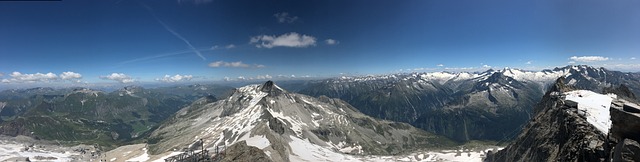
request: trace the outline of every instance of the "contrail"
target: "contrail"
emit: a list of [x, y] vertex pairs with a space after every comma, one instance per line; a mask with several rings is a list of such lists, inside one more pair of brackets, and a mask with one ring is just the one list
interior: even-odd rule
[[140, 2], [140, 4], [148, 10], [150, 14], [154, 17], [157, 22], [161, 24], [164, 28], [172, 34], [186, 43], [190, 49], [191, 50], [204, 60], [206, 60], [206, 59], [187, 39], [183, 37], [172, 29], [166, 24], [156, 16], [156, 15], [150, 7]]

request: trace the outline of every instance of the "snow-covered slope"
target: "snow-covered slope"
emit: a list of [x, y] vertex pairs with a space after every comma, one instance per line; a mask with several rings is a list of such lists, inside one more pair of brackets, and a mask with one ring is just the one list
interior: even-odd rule
[[431, 134], [413, 127], [407, 124], [375, 119], [362, 114], [345, 102], [338, 99], [332, 99], [325, 97], [316, 98], [287, 92], [270, 81], [262, 85], [250, 85], [239, 88], [228, 98], [215, 102], [210, 102], [205, 99], [198, 100], [190, 106], [182, 109], [174, 116], [153, 132], [149, 140], [149, 154], [161, 154], [174, 151], [179, 151], [189, 147], [194, 141], [203, 140], [206, 148], [213, 151], [219, 146], [229, 146], [239, 141], [246, 141], [247, 145], [256, 147], [262, 150], [274, 161], [343, 161], [339, 157], [348, 159], [354, 155], [388, 155], [416, 149], [452, 146], [454, 143], [445, 138]]

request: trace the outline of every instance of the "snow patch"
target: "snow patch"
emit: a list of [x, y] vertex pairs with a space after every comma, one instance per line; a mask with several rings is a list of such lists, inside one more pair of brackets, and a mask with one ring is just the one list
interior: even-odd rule
[[585, 112], [585, 114], [587, 121], [605, 135], [607, 135], [609, 130], [611, 126], [611, 123], [609, 111], [612, 100], [617, 97], [614, 95], [604, 95], [596, 93], [591, 91], [585, 90], [575, 90], [577, 91], [565, 92], [566, 100], [574, 101], [578, 103], [578, 110]]

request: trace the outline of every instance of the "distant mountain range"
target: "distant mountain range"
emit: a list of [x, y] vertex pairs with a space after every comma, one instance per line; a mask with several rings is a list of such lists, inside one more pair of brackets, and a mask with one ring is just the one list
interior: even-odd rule
[[569, 66], [539, 71], [527, 71], [507, 68], [498, 70], [491, 69], [484, 72], [473, 73], [465, 72], [442, 72], [397, 74], [357, 77], [345, 77], [309, 82], [305, 84], [307, 88], [301, 88], [300, 93], [315, 96], [325, 96], [343, 99], [364, 113], [379, 118], [410, 123], [419, 128], [449, 137], [458, 141], [479, 140], [488, 140], [503, 141], [513, 139], [518, 131], [532, 116], [533, 107], [541, 98], [546, 90], [557, 78], [564, 76], [568, 84], [580, 89], [586, 89], [600, 92], [606, 88], [623, 84], [636, 94], [640, 93], [640, 74], [615, 71], [583, 65]]
[[69, 141], [92, 144], [96, 143], [107, 146], [129, 142], [144, 137], [160, 123], [180, 109], [198, 98], [206, 97], [216, 101], [216, 96], [225, 96], [229, 94], [232, 87], [227, 87], [215, 85], [193, 85], [189, 86], [166, 87], [149, 89], [133, 86], [126, 87], [109, 93], [83, 88], [54, 89], [50, 88], [36, 88], [21, 90], [7, 90], [0, 92], [0, 134], [9, 136], [24, 135], [43, 139]]
[[[355, 77], [344, 77], [321, 80], [293, 81], [284, 82], [278, 85], [297, 93], [309, 95], [301, 98], [317, 98], [319, 102], [313, 104], [341, 103], [343, 110], [352, 109], [357, 114], [361, 113], [371, 117], [350, 119], [362, 127], [379, 131], [378, 127], [402, 126], [389, 121], [404, 122], [421, 129], [441, 135], [460, 142], [475, 140], [508, 141], [514, 138], [518, 132], [534, 114], [534, 107], [557, 77], [565, 77], [565, 82], [577, 88], [601, 92], [614, 86], [625, 85], [631, 93], [640, 94], [640, 73], [626, 73], [581, 65], [575, 65], [539, 71], [528, 71], [513, 69], [488, 70], [483, 72], [450, 72], [410, 73]], [[0, 91], [0, 134], [13, 136], [24, 135], [53, 140], [74, 141], [85, 143], [100, 143], [104, 145], [118, 145], [145, 139], [163, 123], [180, 122], [175, 119], [176, 112], [183, 108], [201, 111], [204, 107], [195, 103], [206, 101], [211, 102], [241, 94], [228, 86], [195, 84], [197, 85], [147, 88], [131, 86], [108, 92], [82, 88], [66, 88], [62, 89], [38, 88]], [[333, 134], [326, 139], [336, 138], [343, 135], [342, 128], [334, 131], [332, 127], [321, 130], [314, 130], [316, 134]], [[155, 134], [149, 139], [151, 143], [168, 139], [160, 134]], [[246, 106], [243, 101], [238, 103], [227, 103], [225, 107]], [[394, 148], [384, 151], [378, 150], [371, 153], [394, 153]], [[286, 91], [285, 96], [305, 96]], [[378, 119], [389, 120], [380, 123]], [[158, 131], [167, 130], [161, 127]]]

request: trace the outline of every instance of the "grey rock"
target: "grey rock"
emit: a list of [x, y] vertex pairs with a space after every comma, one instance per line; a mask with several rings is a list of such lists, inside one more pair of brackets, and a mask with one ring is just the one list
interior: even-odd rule
[[613, 157], [613, 161], [618, 162], [635, 162], [640, 161], [640, 144], [636, 141], [629, 139], [624, 139], [616, 145], [614, 150]]
[[263, 151], [256, 147], [250, 146], [247, 145], [245, 141], [241, 141], [232, 145], [228, 148], [225, 151], [223, 157], [220, 161], [221, 162], [271, 162], [272, 160]]

